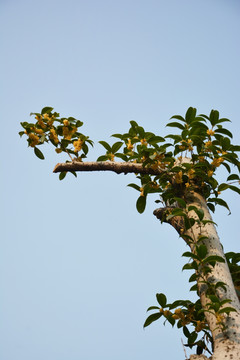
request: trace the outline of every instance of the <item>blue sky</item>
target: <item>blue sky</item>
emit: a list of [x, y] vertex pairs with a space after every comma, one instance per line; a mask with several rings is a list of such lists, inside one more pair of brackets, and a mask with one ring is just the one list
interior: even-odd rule
[[[185, 261], [180, 256], [187, 248], [170, 226], [160, 224], [151, 213], [155, 209], [154, 197], [150, 198], [145, 213], [139, 216], [135, 208], [137, 193], [125, 185], [134, 181], [134, 177], [107, 173], [80, 173], [77, 179], [69, 175], [62, 183], [52, 171], [55, 164], [67, 159], [46, 146], [43, 151], [47, 160], [41, 161], [18, 135], [21, 121], [30, 121], [29, 112], [39, 112], [43, 106], [51, 106], [63, 116], [74, 116], [84, 122], [83, 132], [95, 141], [95, 146], [89, 155], [89, 160], [94, 160], [104, 152], [97, 141], [108, 140], [111, 134], [128, 130], [130, 120], [134, 119], [146, 129], [166, 136], [165, 124], [173, 114], [184, 114], [188, 106], [194, 106], [202, 113], [208, 114], [211, 109], [219, 109], [221, 116], [232, 119], [229, 129], [235, 134], [234, 142], [240, 144], [239, 122], [240, 58], [239, 42], [240, 18], [239, 1], [229, 0], [196, 1], [192, 0], [147, 1], [106, 1], [0, 0], [1, 51], [1, 98], [2, 138], [1, 209], [0, 278], [2, 296], [0, 300], [0, 358], [4, 360], [63, 360], [67, 359], [102, 360], [140, 360], [157, 357], [179, 359], [184, 357], [180, 331], [158, 322], [143, 330], [147, 307], [155, 304], [155, 293], [166, 292], [170, 300], [189, 298], [188, 274], [180, 271]], [[231, 206], [232, 215], [227, 217], [227, 211], [219, 209], [214, 216], [225, 250], [239, 251], [238, 224], [238, 196], [227, 193], [225, 197]]]

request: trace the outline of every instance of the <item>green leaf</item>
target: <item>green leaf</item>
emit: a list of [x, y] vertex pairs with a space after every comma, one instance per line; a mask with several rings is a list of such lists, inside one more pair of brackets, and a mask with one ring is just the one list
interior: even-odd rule
[[199, 260], [199, 257], [196, 255], [190, 252], [185, 252], [181, 255], [184, 257], [189, 257], [194, 259]]
[[207, 254], [207, 249], [206, 245], [201, 244], [201, 245], [196, 247], [196, 251], [198, 255], [201, 260], [205, 258]]
[[204, 211], [201, 209], [194, 206], [189, 206], [188, 209], [188, 211], [194, 211], [197, 215], [201, 222], [202, 218], [203, 220], [204, 215]]
[[46, 113], [48, 114], [52, 112], [53, 108], [51, 107], [44, 107], [41, 112], [41, 116], [42, 115]]
[[195, 119], [196, 113], [196, 108], [190, 107], [189, 107], [186, 113], [185, 118], [187, 123], [189, 124]]
[[197, 280], [197, 276], [195, 272], [194, 274], [191, 275], [189, 279], [189, 282], [193, 282]]
[[172, 127], [176, 127], [182, 130], [186, 129], [185, 128], [184, 125], [181, 124], [177, 122], [172, 122], [170, 123], [169, 123], [165, 126]]
[[220, 302], [219, 298], [215, 295], [208, 295], [208, 297], [211, 301], [211, 302], [215, 303], [219, 303]]
[[174, 197], [173, 199], [178, 202], [178, 203], [181, 207], [186, 208], [186, 203], [183, 199], [178, 197]]
[[148, 326], [153, 322], [159, 319], [162, 315], [159, 311], [158, 313], [151, 314], [146, 320], [143, 326], [144, 328]]
[[165, 294], [161, 293], [157, 293], [156, 296], [156, 298], [161, 307], [163, 308], [165, 307], [167, 302], [167, 298], [166, 298]]
[[234, 136], [232, 134], [229, 130], [225, 129], [217, 129], [213, 131], [216, 133], [224, 134], [230, 137], [231, 138]]
[[197, 291], [197, 284], [194, 284], [190, 289], [190, 291]]
[[120, 149], [123, 144], [122, 142], [117, 142], [113, 144], [112, 149], [112, 153], [114, 154]]
[[229, 185], [224, 183], [223, 183], [219, 185], [218, 190], [219, 191], [223, 191], [229, 188]]
[[218, 120], [216, 124], [219, 124], [225, 122], [230, 122], [232, 121], [226, 118], [222, 118]]
[[59, 176], [59, 180], [63, 180], [65, 177], [67, 173], [68, 172], [60, 172]]
[[240, 193], [240, 189], [238, 187], [231, 185], [229, 185], [229, 188], [234, 191], [238, 193], [239, 195]]
[[122, 134], [114, 134], [110, 136], [118, 138], [122, 140], [123, 136]]
[[133, 183], [129, 183], [131, 184], [126, 185], [133, 188], [137, 190], [138, 191], [140, 191], [140, 186], [137, 185]]
[[37, 157], [42, 160], [44, 159], [44, 156], [42, 152], [36, 147], [34, 147], [34, 152]]
[[76, 177], [77, 177], [77, 173], [74, 171], [70, 171], [70, 173]]
[[227, 181], [234, 180], [240, 180], [239, 175], [235, 174], [230, 174], [232, 175], [228, 176]]
[[156, 306], [152, 306], [148, 308], [147, 311], [154, 310], [159, 310], [160, 308]]
[[194, 263], [189, 263], [185, 264], [182, 268], [182, 272], [184, 270], [193, 270], [194, 269], [193, 264]]
[[104, 155], [99, 157], [98, 158], [97, 160], [98, 162], [103, 161], [107, 161], [108, 160], [108, 156]]
[[123, 159], [121, 160], [128, 161], [128, 159], [127, 155], [119, 153], [116, 153], [114, 154], [115, 156], [116, 157]]
[[136, 204], [137, 211], [140, 213], [143, 213], [145, 209], [146, 205], [146, 196], [140, 196], [137, 201]]
[[195, 219], [193, 218], [189, 218], [185, 217], [184, 221], [184, 225], [186, 230], [190, 229], [195, 223]]
[[173, 327], [175, 323], [175, 319], [170, 316], [168, 317], [167, 318], [168, 321]]
[[184, 335], [188, 338], [190, 335], [190, 333], [187, 327], [185, 326], [183, 326], [183, 331]]
[[225, 263], [225, 259], [219, 256], [215, 255], [211, 255], [209, 256], [203, 260], [203, 263], [207, 263], [216, 262]]
[[218, 312], [221, 313], [225, 313], [229, 314], [230, 312], [234, 312], [238, 311], [234, 308], [230, 307], [226, 307], [224, 308], [219, 310]]
[[217, 198], [209, 198], [208, 201], [213, 202], [216, 204], [220, 205], [228, 209], [230, 214], [230, 210], [228, 204], [223, 199]]
[[221, 140], [221, 144], [223, 151], [226, 151], [230, 149], [231, 145], [230, 139], [226, 137], [223, 137]]
[[186, 122], [184, 118], [181, 116], [179, 115], [175, 115], [173, 116], [169, 119], [176, 119], [181, 121]]
[[130, 123], [132, 127], [138, 127], [138, 124], [135, 122], [137, 121], [131, 120]]
[[211, 203], [207, 203], [208, 208], [214, 213], [215, 211], [215, 206]]
[[213, 126], [217, 124], [219, 119], [219, 112], [216, 110], [211, 110], [211, 112], [209, 118], [210, 121]]
[[194, 330], [188, 337], [188, 343], [189, 345], [194, 343], [196, 340], [198, 336], [198, 335]]
[[112, 152], [112, 148], [111, 147], [107, 142], [103, 141], [99, 141], [99, 143], [103, 146], [104, 146], [105, 149], [111, 153]]
[[162, 137], [158, 136], [153, 136], [148, 139], [148, 143], [152, 145], [156, 144], [160, 142], [164, 142], [166, 140]]

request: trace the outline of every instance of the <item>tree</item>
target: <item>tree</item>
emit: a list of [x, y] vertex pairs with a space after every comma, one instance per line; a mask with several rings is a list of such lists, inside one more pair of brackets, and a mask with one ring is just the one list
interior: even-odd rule
[[[130, 128], [127, 133], [111, 135], [119, 140], [112, 145], [100, 140], [106, 152], [94, 162], [83, 161], [88, 153], [89, 145], [93, 146], [93, 141], [77, 130], [84, 124], [72, 117], [63, 118], [50, 107], [44, 107], [40, 113], [33, 113], [37, 122], [33, 123], [24, 122], [20, 124], [24, 129], [19, 136], [27, 135], [28, 145], [33, 148], [37, 157], [45, 159], [38, 146], [47, 142], [54, 146], [57, 153], [66, 152], [71, 160], [56, 165], [53, 172], [58, 173], [61, 181], [69, 171], [76, 177], [78, 171], [113, 171], [119, 174], [135, 173], [140, 185], [133, 183], [128, 185], [140, 193], [135, 206], [140, 214], [144, 212], [148, 194], [155, 193], [160, 197], [155, 201], [163, 206], [155, 210], [154, 215], [161, 221], [172, 225], [190, 249], [182, 255], [189, 259], [182, 269], [192, 271], [189, 281], [194, 283], [190, 290], [197, 292], [198, 300], [194, 303], [189, 300], [178, 300], [168, 304], [166, 294], [156, 294], [157, 305], [149, 307], [147, 311], [154, 311], [145, 321], [144, 327], [161, 318], [182, 330], [187, 339], [185, 346], [196, 349], [196, 355], [191, 355], [190, 359], [207, 359], [206, 354], [213, 360], [240, 359], [240, 253], [231, 252], [224, 254], [210, 211], [214, 213], [216, 205], [224, 206], [230, 212], [228, 204], [219, 195], [228, 188], [240, 194], [239, 183], [240, 162], [237, 153], [240, 147], [232, 144], [232, 133], [221, 124], [231, 121], [225, 118], [219, 118], [219, 112], [213, 109], [209, 116], [197, 114], [196, 109], [191, 107], [187, 111], [185, 117], [176, 114], [167, 126], [178, 130], [180, 134], [172, 134], [162, 137], [146, 131], [134, 121], [130, 121]], [[229, 174], [225, 183], [219, 183], [216, 178], [216, 172], [223, 165]], [[120, 158], [122, 162], [116, 162], [114, 158]], [[235, 168], [237, 173], [232, 172]]]

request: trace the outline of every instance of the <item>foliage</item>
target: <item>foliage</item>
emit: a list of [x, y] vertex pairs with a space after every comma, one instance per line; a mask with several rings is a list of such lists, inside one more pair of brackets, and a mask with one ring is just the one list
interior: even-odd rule
[[[18, 132], [20, 136], [27, 135], [27, 142], [30, 147], [34, 148], [34, 152], [37, 157], [43, 160], [44, 156], [40, 149], [37, 146], [50, 142], [55, 148], [56, 153], [64, 152], [68, 154], [71, 160], [73, 160], [73, 156], [77, 161], [80, 161], [87, 156], [89, 150], [88, 145], [93, 146], [93, 141], [89, 139], [89, 137], [84, 135], [78, 131], [78, 128], [82, 126], [83, 122], [72, 117], [64, 118], [60, 118], [59, 113], [53, 112], [53, 107], [44, 107], [40, 113], [32, 113], [29, 115], [35, 115], [36, 123], [20, 122], [25, 131]], [[63, 171], [58, 178], [61, 180], [67, 175]]]
[[[194, 192], [201, 194], [205, 199], [210, 210], [214, 213], [216, 205], [224, 206], [230, 211], [228, 203], [219, 196], [223, 191], [229, 189], [240, 194], [240, 162], [237, 154], [240, 150], [240, 146], [232, 145], [232, 133], [222, 125], [231, 120], [220, 118], [218, 111], [212, 110], [208, 116], [202, 114], [198, 116], [195, 108], [190, 107], [184, 117], [177, 115], [173, 116], [167, 126], [178, 131], [178, 134], [172, 134], [162, 137], [146, 131], [134, 121], [130, 121], [130, 128], [128, 132], [123, 134], [112, 134], [118, 141], [111, 145], [104, 141], [98, 141], [105, 148], [105, 153], [99, 157], [97, 161], [113, 161], [117, 158], [126, 162], [142, 164], [142, 166], [153, 170], [153, 174], [135, 174], [140, 184], [132, 183], [128, 185], [140, 193], [136, 203], [137, 211], [142, 214], [145, 210], [147, 196], [152, 193], [158, 194], [159, 198], [155, 201], [165, 204], [166, 210], [161, 220], [171, 223], [175, 218], [181, 218], [177, 230], [192, 250], [182, 255], [191, 261], [184, 265], [183, 270], [193, 270], [188, 282], [193, 283], [190, 290], [198, 293], [197, 281], [205, 285], [208, 302], [203, 310], [199, 299], [194, 303], [189, 300], [177, 300], [172, 303], [167, 303], [166, 295], [161, 293], [156, 295], [158, 306], [149, 306], [148, 311], [156, 311], [147, 318], [144, 325], [146, 327], [162, 317], [173, 326], [180, 327], [187, 339], [187, 345], [191, 348], [195, 345], [198, 355], [208, 348], [209, 341], [213, 346], [211, 333], [205, 316], [206, 312], [212, 313], [216, 318], [217, 327], [224, 330], [224, 318], [236, 309], [224, 304], [231, 303], [230, 299], [219, 300], [218, 290], [225, 291], [225, 283], [221, 282], [213, 283], [208, 281], [209, 275], [217, 264], [226, 261], [222, 257], [209, 254], [205, 244], [209, 239], [200, 232], [205, 225], [212, 221], [204, 219], [204, 211], [196, 207], [188, 205], [188, 195]], [[45, 158], [37, 146], [41, 145], [45, 142], [49, 142], [54, 146], [57, 153], [65, 152], [79, 162], [86, 158], [88, 151], [88, 144], [93, 145], [92, 139], [77, 131], [84, 123], [71, 117], [62, 119], [51, 107], [46, 107], [39, 113], [35, 113], [36, 124], [24, 122], [20, 123], [25, 130], [18, 133], [22, 136], [26, 133], [29, 146], [34, 148], [35, 155], [41, 159]], [[240, 295], [240, 254], [231, 252], [226, 254], [226, 258], [238, 296]], [[221, 166], [226, 168], [228, 175], [224, 183], [219, 183], [216, 178], [216, 172]], [[200, 231], [197, 239], [191, 237], [187, 231], [192, 228], [194, 224], [198, 224]], [[62, 172], [59, 177], [61, 181], [66, 176], [66, 172]], [[194, 330], [190, 330], [189, 326], [193, 326]]]

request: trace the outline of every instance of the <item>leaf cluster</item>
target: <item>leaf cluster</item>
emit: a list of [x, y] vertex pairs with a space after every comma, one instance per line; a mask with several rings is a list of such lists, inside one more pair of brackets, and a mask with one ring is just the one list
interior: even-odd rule
[[[78, 130], [83, 124], [83, 122], [72, 117], [64, 118], [60, 118], [59, 113], [53, 111], [53, 107], [44, 107], [40, 113], [31, 113], [30, 115], [35, 117], [36, 123], [20, 122], [24, 130], [19, 132], [20, 136], [26, 135], [27, 137], [28, 146], [34, 148], [34, 153], [38, 158], [43, 160], [44, 156], [39, 147], [45, 143], [51, 143], [55, 148], [56, 153], [66, 152], [72, 161], [74, 157], [75, 160], [80, 161], [87, 156], [89, 149], [89, 145], [93, 146], [93, 141], [89, 139], [89, 137], [79, 132]], [[66, 171], [59, 174], [59, 179], [62, 180], [66, 175]], [[72, 173], [76, 176], [75, 172]]]

